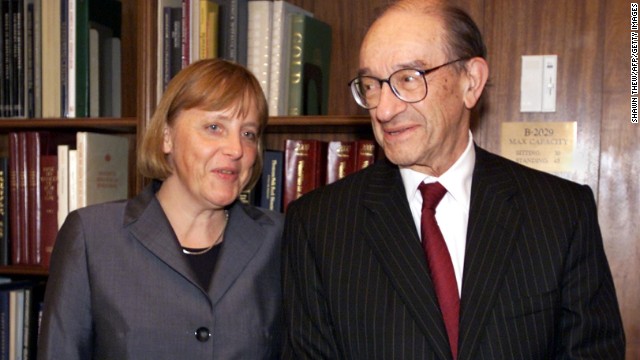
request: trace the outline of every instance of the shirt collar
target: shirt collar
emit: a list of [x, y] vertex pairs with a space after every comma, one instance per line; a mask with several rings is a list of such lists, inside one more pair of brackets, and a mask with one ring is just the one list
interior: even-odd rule
[[410, 200], [416, 196], [418, 191], [418, 187], [421, 182], [429, 183], [434, 182], [440, 182], [444, 186], [455, 201], [468, 209], [470, 205], [470, 197], [472, 178], [475, 161], [475, 150], [472, 133], [469, 130], [469, 138], [467, 146], [465, 150], [452, 166], [439, 177], [433, 177], [411, 169], [405, 168], [400, 169], [400, 171], [407, 197]]

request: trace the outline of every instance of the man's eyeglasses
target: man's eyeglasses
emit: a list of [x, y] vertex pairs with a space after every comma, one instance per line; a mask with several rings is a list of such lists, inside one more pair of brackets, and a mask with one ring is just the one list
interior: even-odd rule
[[468, 60], [468, 58], [460, 58], [432, 68], [424, 70], [408, 69], [402, 69], [393, 73], [386, 79], [381, 79], [371, 76], [359, 76], [353, 79], [348, 83], [354, 98], [359, 105], [366, 109], [371, 109], [376, 108], [379, 104], [383, 83], [387, 83], [396, 97], [401, 100], [408, 103], [414, 103], [422, 100], [426, 97], [428, 90], [427, 82], [425, 76], [430, 73], [451, 64], [461, 61]]

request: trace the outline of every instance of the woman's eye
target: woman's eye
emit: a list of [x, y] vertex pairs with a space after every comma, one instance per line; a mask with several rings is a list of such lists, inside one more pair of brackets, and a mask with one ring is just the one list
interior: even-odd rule
[[209, 124], [209, 129], [214, 131], [218, 131], [219, 130], [219, 126], [216, 124], [211, 124], [210, 126]]
[[249, 139], [253, 141], [255, 141], [257, 138], [257, 134], [255, 132], [247, 131], [243, 133], [243, 135], [244, 137]]

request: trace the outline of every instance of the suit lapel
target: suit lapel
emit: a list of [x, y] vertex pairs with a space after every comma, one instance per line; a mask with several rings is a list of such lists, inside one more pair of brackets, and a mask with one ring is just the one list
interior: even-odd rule
[[197, 279], [185, 257], [182, 255], [181, 248], [173, 230], [166, 216], [159, 203], [155, 197], [155, 193], [160, 186], [160, 182], [154, 182], [154, 184], [149, 186], [139, 195], [128, 202], [125, 212], [125, 227], [131, 234], [135, 238], [146, 248], [161, 260], [195, 285], [199, 287]]
[[230, 213], [229, 222], [224, 235], [224, 243], [211, 282], [209, 289], [209, 295], [214, 306], [232, 285], [259, 250], [263, 242], [264, 233], [260, 225], [245, 212], [237, 201], [229, 211]]
[[377, 167], [371, 177], [371, 182], [364, 191], [364, 205], [370, 212], [364, 227], [367, 239], [370, 243], [374, 253], [395, 289], [432, 345], [435, 353], [442, 359], [451, 357], [446, 332], [432, 284], [428, 272], [426, 262], [415, 225], [412, 218], [400, 174], [396, 167], [386, 161]]
[[476, 146], [476, 160], [472, 184], [470, 209], [465, 257], [464, 276], [462, 289], [459, 349], [459, 359], [471, 358], [496, 299], [497, 293], [503, 281], [504, 274], [521, 219], [520, 213], [514, 205], [514, 197], [517, 191], [515, 184], [509, 173], [505, 171], [503, 161]]

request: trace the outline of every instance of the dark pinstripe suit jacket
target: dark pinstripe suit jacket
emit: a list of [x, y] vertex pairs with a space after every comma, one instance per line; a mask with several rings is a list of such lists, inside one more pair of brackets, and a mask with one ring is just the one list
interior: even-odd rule
[[[589, 188], [521, 166], [476, 147], [476, 164], [474, 169], [461, 301], [459, 359], [486, 359], [623, 358], [625, 342], [614, 286], [603, 248], [593, 195]], [[291, 358], [356, 359], [451, 359], [445, 330], [398, 169], [389, 163], [382, 161], [337, 183], [317, 190], [291, 204], [287, 211], [283, 268], [288, 334], [284, 351]]]

